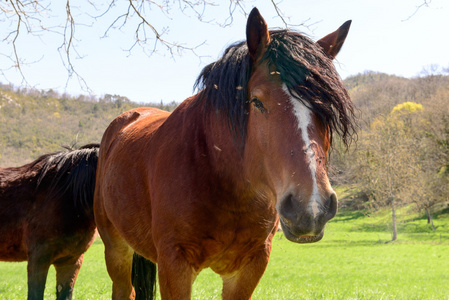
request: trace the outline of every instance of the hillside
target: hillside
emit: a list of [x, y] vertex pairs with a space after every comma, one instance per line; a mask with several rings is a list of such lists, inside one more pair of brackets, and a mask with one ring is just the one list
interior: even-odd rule
[[[344, 82], [352, 99], [359, 111], [362, 120], [360, 120], [362, 126], [377, 116], [387, 114], [398, 104], [409, 101], [421, 103], [432, 106], [437, 105], [443, 105], [447, 95], [449, 87], [449, 76], [439, 75], [432, 75], [424, 77], [406, 78], [374, 72], [367, 72], [346, 78]], [[433, 104], [435, 99], [437, 103]]]
[[[88, 143], [99, 143], [104, 131], [111, 121], [121, 113], [130, 109], [144, 105], [131, 102], [125, 97], [114, 95], [106, 95], [100, 99], [81, 96], [76, 98], [66, 95], [61, 95], [52, 91], [26, 90], [0, 84], [0, 166], [16, 166], [24, 164], [46, 153], [61, 150], [61, 146], [81, 146]], [[167, 110], [173, 110], [176, 104], [172, 103], [170, 105], [154, 104], [145, 104]]]
[[352, 191], [349, 201], [342, 200], [339, 204], [356, 209], [368, 209], [372, 211], [387, 210], [393, 232], [393, 241], [396, 237], [397, 220], [404, 216], [417, 212], [427, 217], [428, 224], [434, 228], [433, 217], [439, 213], [447, 214], [449, 201], [449, 76], [441, 75], [431, 75], [409, 79], [377, 73], [368, 72], [347, 79], [348, 92], [356, 106], [359, 119], [358, 139], [356, 145], [346, 152], [336, 139], [335, 147], [337, 151], [333, 151], [331, 157], [332, 183], [351, 187]]

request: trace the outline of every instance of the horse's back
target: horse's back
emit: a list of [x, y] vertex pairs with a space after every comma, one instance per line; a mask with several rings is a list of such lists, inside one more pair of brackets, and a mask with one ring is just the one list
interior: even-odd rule
[[131, 127], [141, 120], [144, 119], [149, 121], [153, 120], [166, 119], [170, 113], [156, 108], [148, 107], [141, 107], [124, 112], [113, 120], [108, 127], [105, 132], [102, 139], [100, 148], [103, 155], [108, 152], [111, 146], [118, 136], [119, 137], [127, 129], [125, 128]]
[[[142, 156], [147, 156], [147, 143], [150, 143], [154, 133], [167, 118], [171, 113], [156, 108], [146, 107], [131, 110], [123, 113], [113, 120], [104, 133], [100, 146], [99, 157], [99, 162], [97, 168], [97, 185], [107, 179], [111, 180], [110, 171], [119, 169], [128, 173], [127, 170], [142, 159]], [[137, 167], [132, 171], [137, 171]]]

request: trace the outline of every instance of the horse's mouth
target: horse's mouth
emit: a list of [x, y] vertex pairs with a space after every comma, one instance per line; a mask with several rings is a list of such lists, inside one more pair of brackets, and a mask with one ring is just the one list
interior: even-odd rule
[[324, 227], [323, 230], [317, 235], [295, 235], [295, 234], [291, 232], [290, 228], [283, 222], [282, 218], [280, 218], [280, 222], [283, 232], [284, 236], [290, 241], [297, 243], [312, 243], [320, 241], [323, 238], [324, 234]]

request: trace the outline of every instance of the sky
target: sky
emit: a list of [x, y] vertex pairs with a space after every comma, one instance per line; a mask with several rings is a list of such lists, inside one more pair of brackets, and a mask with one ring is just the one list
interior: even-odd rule
[[[45, 31], [32, 35], [23, 29], [17, 40], [17, 53], [22, 63], [22, 70], [26, 84], [16, 68], [11, 67], [12, 44], [5, 38], [15, 25], [13, 20], [0, 20], [0, 33], [3, 41], [0, 45], [0, 82], [21, 86], [25, 84], [43, 90], [51, 89], [72, 95], [89, 94], [99, 97], [108, 94], [126, 96], [132, 101], [141, 103], [180, 102], [193, 94], [193, 85], [203, 67], [219, 58], [226, 47], [235, 42], [245, 39], [246, 16], [240, 7], [234, 11], [232, 23], [228, 26], [218, 26], [229, 17], [229, 1], [214, 1], [225, 4], [206, 8], [201, 23], [191, 11], [181, 12], [175, 7], [170, 14], [162, 14], [158, 8], [153, 6], [145, 10], [145, 15], [160, 32], [165, 30], [164, 39], [181, 43], [187, 47], [196, 47], [194, 51], [186, 50], [172, 54], [160, 43], [155, 49], [152, 40], [145, 49], [138, 46], [132, 47], [138, 22], [137, 18], [128, 19], [125, 25], [120, 28], [111, 28], [104, 37], [108, 27], [128, 8], [124, 0], [96, 19], [91, 16], [99, 16], [107, 10], [107, 1], [95, 1], [98, 5], [93, 9], [86, 0], [71, 0], [73, 17], [78, 24], [75, 33], [76, 53], [72, 52], [72, 63], [85, 84], [75, 76], [69, 77], [58, 48], [62, 43], [64, 36]], [[335, 30], [348, 19], [353, 21], [345, 44], [334, 62], [342, 79], [368, 70], [407, 77], [418, 76], [423, 69], [435, 64], [444, 67], [449, 67], [449, 0], [427, 0], [428, 5], [416, 10], [425, 0], [284, 0], [276, 2], [285, 15], [289, 17], [288, 23], [294, 25], [304, 23], [308, 26], [292, 26], [316, 40]], [[286, 27], [276, 13], [271, 0], [244, 1], [243, 9], [248, 14], [253, 6], [258, 8], [270, 28], [281, 28]], [[64, 23], [65, 9], [64, 0], [50, 4], [51, 12], [41, 17], [47, 28]], [[56, 27], [53, 31], [62, 30]]]

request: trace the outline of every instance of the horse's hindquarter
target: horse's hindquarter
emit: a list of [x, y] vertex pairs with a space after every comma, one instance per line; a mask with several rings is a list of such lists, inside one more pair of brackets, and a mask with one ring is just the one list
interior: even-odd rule
[[[110, 124], [103, 137], [100, 148], [99, 160], [97, 170], [97, 179], [94, 204], [96, 222], [107, 219], [127, 242], [136, 250], [143, 249], [138, 252], [154, 260], [153, 254], [146, 251], [147, 245], [152, 244], [151, 229], [151, 203], [148, 186], [148, 167], [146, 163], [149, 159], [151, 151], [151, 141], [155, 131], [166, 119], [169, 113], [161, 110], [150, 108], [140, 108], [123, 113]], [[101, 228], [102, 224], [98, 225], [101, 234]]]
[[25, 246], [23, 242], [23, 234], [25, 229], [26, 223], [25, 217], [27, 216], [30, 209], [32, 197], [32, 189], [26, 190], [20, 187], [20, 182], [17, 180], [20, 168], [0, 168], [0, 248], [0, 260], [9, 261], [22, 261], [27, 260], [27, 256]]

